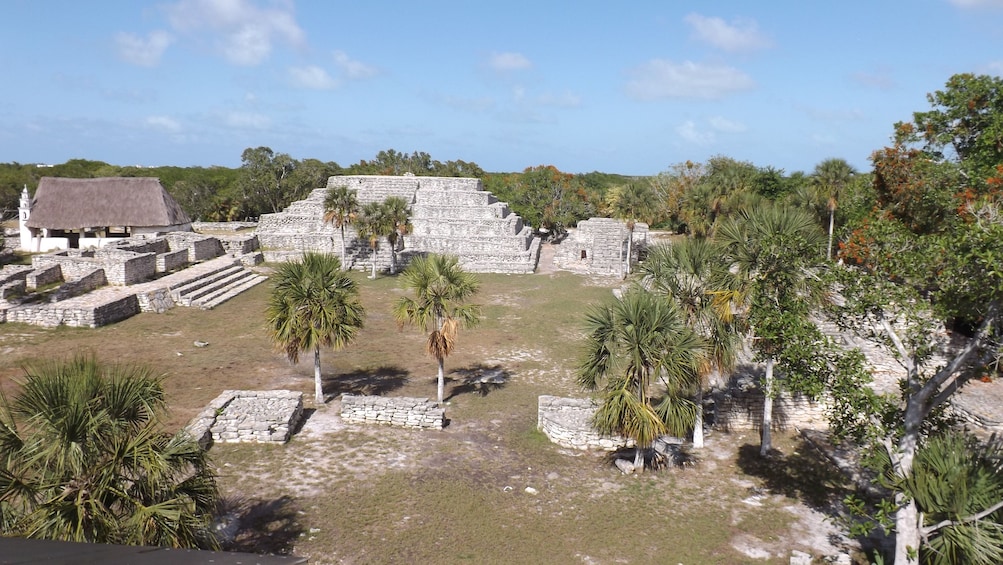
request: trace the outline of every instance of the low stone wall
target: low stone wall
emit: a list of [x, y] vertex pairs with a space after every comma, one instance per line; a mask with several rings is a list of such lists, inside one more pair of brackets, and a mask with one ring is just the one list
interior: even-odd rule
[[192, 229], [197, 232], [208, 231], [231, 231], [235, 232], [244, 229], [252, 229], [257, 226], [257, 222], [192, 222]]
[[187, 249], [179, 250], [158, 254], [156, 258], [156, 271], [162, 273], [169, 272], [186, 266], [188, 262], [189, 253]]
[[226, 253], [235, 254], [244, 254], [251, 253], [259, 249], [258, 237], [253, 234], [242, 234], [240, 235], [226, 235], [216, 236]]
[[55, 327], [61, 325], [76, 327], [97, 327], [113, 323], [140, 313], [138, 301], [135, 295], [129, 294], [120, 299], [109, 302], [96, 307], [80, 306], [65, 307], [57, 303], [53, 304], [29, 305], [7, 310], [7, 322], [17, 322], [46, 327]]
[[244, 391], [226, 390], [208, 404], [206, 408], [187, 425], [185, 430], [207, 450], [214, 442], [233, 443], [243, 442], [286, 443], [303, 415], [302, 393], [288, 390], [258, 391]]
[[594, 429], [591, 422], [597, 406], [592, 400], [583, 398], [567, 398], [545, 395], [538, 397], [538, 428], [554, 443], [571, 449], [614, 451], [623, 447], [633, 446], [633, 441], [626, 438], [601, 434]]
[[67, 282], [60, 286], [50, 299], [50, 302], [55, 302], [67, 299], [87, 293], [97, 288], [107, 285], [107, 279], [104, 269], [98, 268], [87, 274], [74, 280]]
[[14, 296], [19, 296], [24, 294], [26, 290], [25, 279], [15, 279], [0, 284], [0, 302]]
[[146, 312], [163, 313], [172, 308], [176, 305], [169, 288], [162, 287], [150, 290], [146, 292], [140, 292], [136, 294], [139, 306], [141, 312]]
[[[762, 415], [765, 396], [752, 378], [739, 382], [736, 386], [713, 394], [715, 404], [714, 427], [724, 430], [760, 430], [762, 426]], [[797, 428], [828, 429], [828, 403], [821, 399], [814, 401], [805, 396], [783, 393], [774, 398], [772, 424], [774, 430]]]
[[57, 264], [33, 270], [27, 276], [25, 280], [25, 285], [28, 290], [36, 290], [41, 287], [63, 281], [62, 269], [60, 265]]
[[444, 425], [444, 409], [425, 398], [362, 396], [343, 394], [341, 414], [343, 420], [347, 422], [384, 424], [417, 429], [442, 429]]

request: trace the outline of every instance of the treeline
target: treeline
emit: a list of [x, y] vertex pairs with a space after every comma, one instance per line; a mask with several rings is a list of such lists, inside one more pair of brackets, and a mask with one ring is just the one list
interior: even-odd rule
[[[840, 159], [825, 160], [810, 174], [785, 172], [718, 155], [701, 164], [686, 160], [652, 177], [634, 177], [597, 172], [571, 174], [548, 165], [530, 167], [520, 172], [504, 173], [485, 172], [476, 162], [435, 160], [426, 152], [403, 153], [389, 148], [372, 158], [347, 166], [311, 158], [298, 159], [265, 146], [243, 150], [240, 167], [149, 167], [119, 166], [99, 161], [76, 159], [52, 166], [0, 162], [0, 213], [4, 219], [14, 217], [23, 185], [33, 192], [42, 176], [89, 178], [109, 176], [156, 176], [193, 220], [226, 221], [250, 219], [278, 211], [327, 183], [328, 177], [336, 175], [398, 175], [474, 177], [538, 231], [558, 237], [582, 220], [600, 215], [647, 222], [654, 227], [699, 235], [709, 233], [718, 218], [763, 200], [782, 201], [810, 209], [823, 223], [833, 219], [836, 226], [844, 224], [849, 217], [866, 211], [869, 204], [844, 193], [869, 182]], [[839, 210], [834, 214], [836, 201], [840, 202]]]

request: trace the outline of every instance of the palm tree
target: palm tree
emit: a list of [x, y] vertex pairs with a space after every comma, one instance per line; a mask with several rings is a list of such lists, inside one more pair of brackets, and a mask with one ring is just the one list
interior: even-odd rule
[[480, 306], [466, 303], [479, 289], [479, 281], [475, 276], [464, 271], [458, 264], [458, 260], [455, 256], [432, 254], [414, 259], [401, 275], [406, 289], [413, 292], [414, 297], [402, 296], [394, 306], [393, 315], [400, 325], [414, 325], [429, 333], [425, 351], [438, 362], [437, 397], [439, 405], [443, 404], [444, 390], [444, 359], [453, 352], [459, 328], [475, 326], [479, 322]]
[[376, 279], [376, 256], [379, 246], [380, 239], [387, 236], [394, 229], [388, 218], [385, 207], [379, 202], [371, 202], [364, 205], [356, 221], [360, 237], [368, 242], [371, 250], [372, 272], [370, 278]]
[[[678, 307], [666, 297], [635, 288], [610, 303], [595, 305], [586, 314], [587, 337], [584, 357], [578, 368], [578, 382], [585, 390], [601, 392], [602, 402], [595, 414], [594, 423], [600, 433], [621, 435], [633, 439], [636, 445], [634, 467], [643, 471], [645, 452], [656, 438], [668, 432], [682, 434], [693, 422], [695, 407], [692, 403], [681, 399], [679, 393], [693, 385], [704, 354], [705, 342], [694, 332], [688, 328]], [[655, 383], [662, 385], [660, 402], [653, 405]]]
[[832, 254], [835, 212], [843, 189], [849, 184], [856, 172], [854, 168], [845, 160], [840, 158], [829, 158], [817, 164], [812, 175], [813, 182], [825, 195], [827, 199], [827, 207], [829, 214], [827, 258], [831, 260]]
[[708, 342], [709, 352], [700, 367], [696, 399], [697, 410], [693, 433], [693, 447], [703, 448], [703, 384], [710, 374], [729, 371], [733, 368], [737, 352], [741, 345], [741, 336], [737, 322], [727, 305], [716, 299], [720, 294], [715, 286], [718, 272], [722, 266], [720, 250], [711, 241], [704, 238], [687, 238], [668, 244], [662, 244], [652, 247], [645, 262], [640, 265], [639, 271], [642, 275], [641, 285], [646, 289], [674, 300], [681, 310], [685, 323]]
[[340, 230], [342, 247], [341, 262], [343, 268], [348, 270], [349, 266], [347, 259], [347, 246], [345, 234], [347, 225], [354, 223], [359, 212], [359, 207], [357, 199], [357, 193], [348, 189], [346, 185], [340, 185], [329, 188], [325, 196], [323, 222], [332, 224]]
[[648, 183], [632, 183], [614, 188], [610, 194], [609, 209], [613, 216], [626, 222], [628, 233], [626, 267], [626, 276], [632, 272], [632, 249], [634, 229], [637, 221], [650, 220], [655, 214], [655, 209], [657, 197]]
[[772, 407], [775, 391], [774, 367], [787, 348], [817, 330], [809, 319], [812, 309], [822, 301], [824, 293], [818, 274], [825, 265], [821, 252], [825, 237], [811, 216], [802, 210], [764, 205], [751, 211], [745, 211], [725, 221], [718, 229], [715, 236], [723, 250], [723, 258], [729, 269], [722, 274], [726, 282], [718, 292], [732, 301], [732, 308], [744, 312], [753, 340], [753, 347], [765, 362], [765, 395], [762, 428], [761, 454], [765, 456], [771, 448]]
[[170, 436], [161, 430], [167, 404], [160, 378], [141, 367], [100, 365], [93, 357], [78, 357], [68, 361], [53, 361], [26, 367], [20, 390], [11, 402], [0, 391], [0, 535], [83, 542], [219, 549], [210, 527], [219, 494], [207, 453], [184, 431]]
[[403, 237], [411, 233], [412, 227], [409, 219], [411, 210], [407, 201], [400, 197], [390, 196], [383, 203], [383, 214], [385, 215], [386, 227], [390, 228], [386, 235], [391, 251], [390, 275], [396, 273], [397, 254], [398, 248], [403, 246]]
[[357, 283], [341, 270], [338, 258], [329, 254], [305, 253], [300, 262], [284, 262], [277, 267], [274, 277], [275, 283], [270, 295], [266, 313], [267, 326], [272, 341], [285, 353], [292, 363], [298, 362], [300, 351], [314, 350], [315, 401], [318, 405], [324, 402], [321, 377], [320, 350], [322, 346], [340, 349], [352, 342], [364, 324], [365, 312], [359, 299]]

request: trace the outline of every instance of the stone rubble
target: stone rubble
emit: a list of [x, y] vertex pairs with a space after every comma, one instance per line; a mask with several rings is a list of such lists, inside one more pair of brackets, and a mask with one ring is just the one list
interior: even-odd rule
[[445, 424], [444, 409], [425, 398], [365, 396], [343, 394], [341, 400], [341, 418], [346, 422], [373, 424], [382, 424], [415, 429], [442, 429]]

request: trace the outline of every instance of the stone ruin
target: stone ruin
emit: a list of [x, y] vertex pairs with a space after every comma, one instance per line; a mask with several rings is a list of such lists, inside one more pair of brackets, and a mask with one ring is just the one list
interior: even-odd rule
[[341, 398], [341, 416], [344, 422], [371, 424], [382, 424], [415, 429], [442, 429], [445, 424], [444, 409], [426, 398], [366, 396], [343, 394]]
[[288, 390], [258, 391], [248, 391], [226, 390], [208, 404], [206, 408], [184, 428], [206, 450], [214, 443], [237, 443], [248, 442], [277, 444], [287, 442], [302, 419], [304, 411], [302, 393]]
[[263, 260], [254, 235], [240, 235], [212, 237], [188, 232], [172, 232], [165, 235], [151, 238], [126, 238], [95, 249], [71, 249], [33, 255], [31, 267], [9, 265], [0, 269], [0, 322], [19, 322], [48, 327], [63, 325], [78, 327], [96, 327], [116, 322], [142, 312], [163, 312], [177, 305], [210, 309], [267, 279], [247, 269]]
[[[323, 202], [328, 188], [343, 185], [355, 191], [360, 206], [373, 202], [381, 202], [391, 196], [400, 197], [411, 205], [412, 234], [403, 237], [404, 247], [397, 260], [403, 265], [414, 254], [437, 253], [456, 255], [462, 267], [470, 272], [531, 273], [535, 271], [539, 257], [540, 239], [534, 236], [532, 228], [489, 192], [485, 191], [479, 178], [356, 175], [330, 177], [327, 187], [315, 189], [305, 200], [295, 202], [279, 213], [261, 215], [256, 232], [267, 261], [282, 261], [298, 257], [305, 251], [326, 252], [341, 256], [341, 230], [323, 222]], [[367, 242], [360, 240], [355, 226], [347, 225], [346, 230], [347, 263], [350, 267], [364, 269], [372, 263], [373, 255]], [[382, 241], [375, 258], [378, 269], [387, 269], [391, 260], [386, 241]]]
[[554, 258], [555, 268], [586, 274], [623, 277], [626, 271], [626, 259], [628, 251], [628, 240], [632, 240], [630, 247], [631, 260], [635, 265], [648, 244], [648, 224], [636, 222], [632, 234], [624, 221], [607, 218], [591, 218], [579, 222], [576, 229], [570, 230], [567, 238], [556, 247]]

